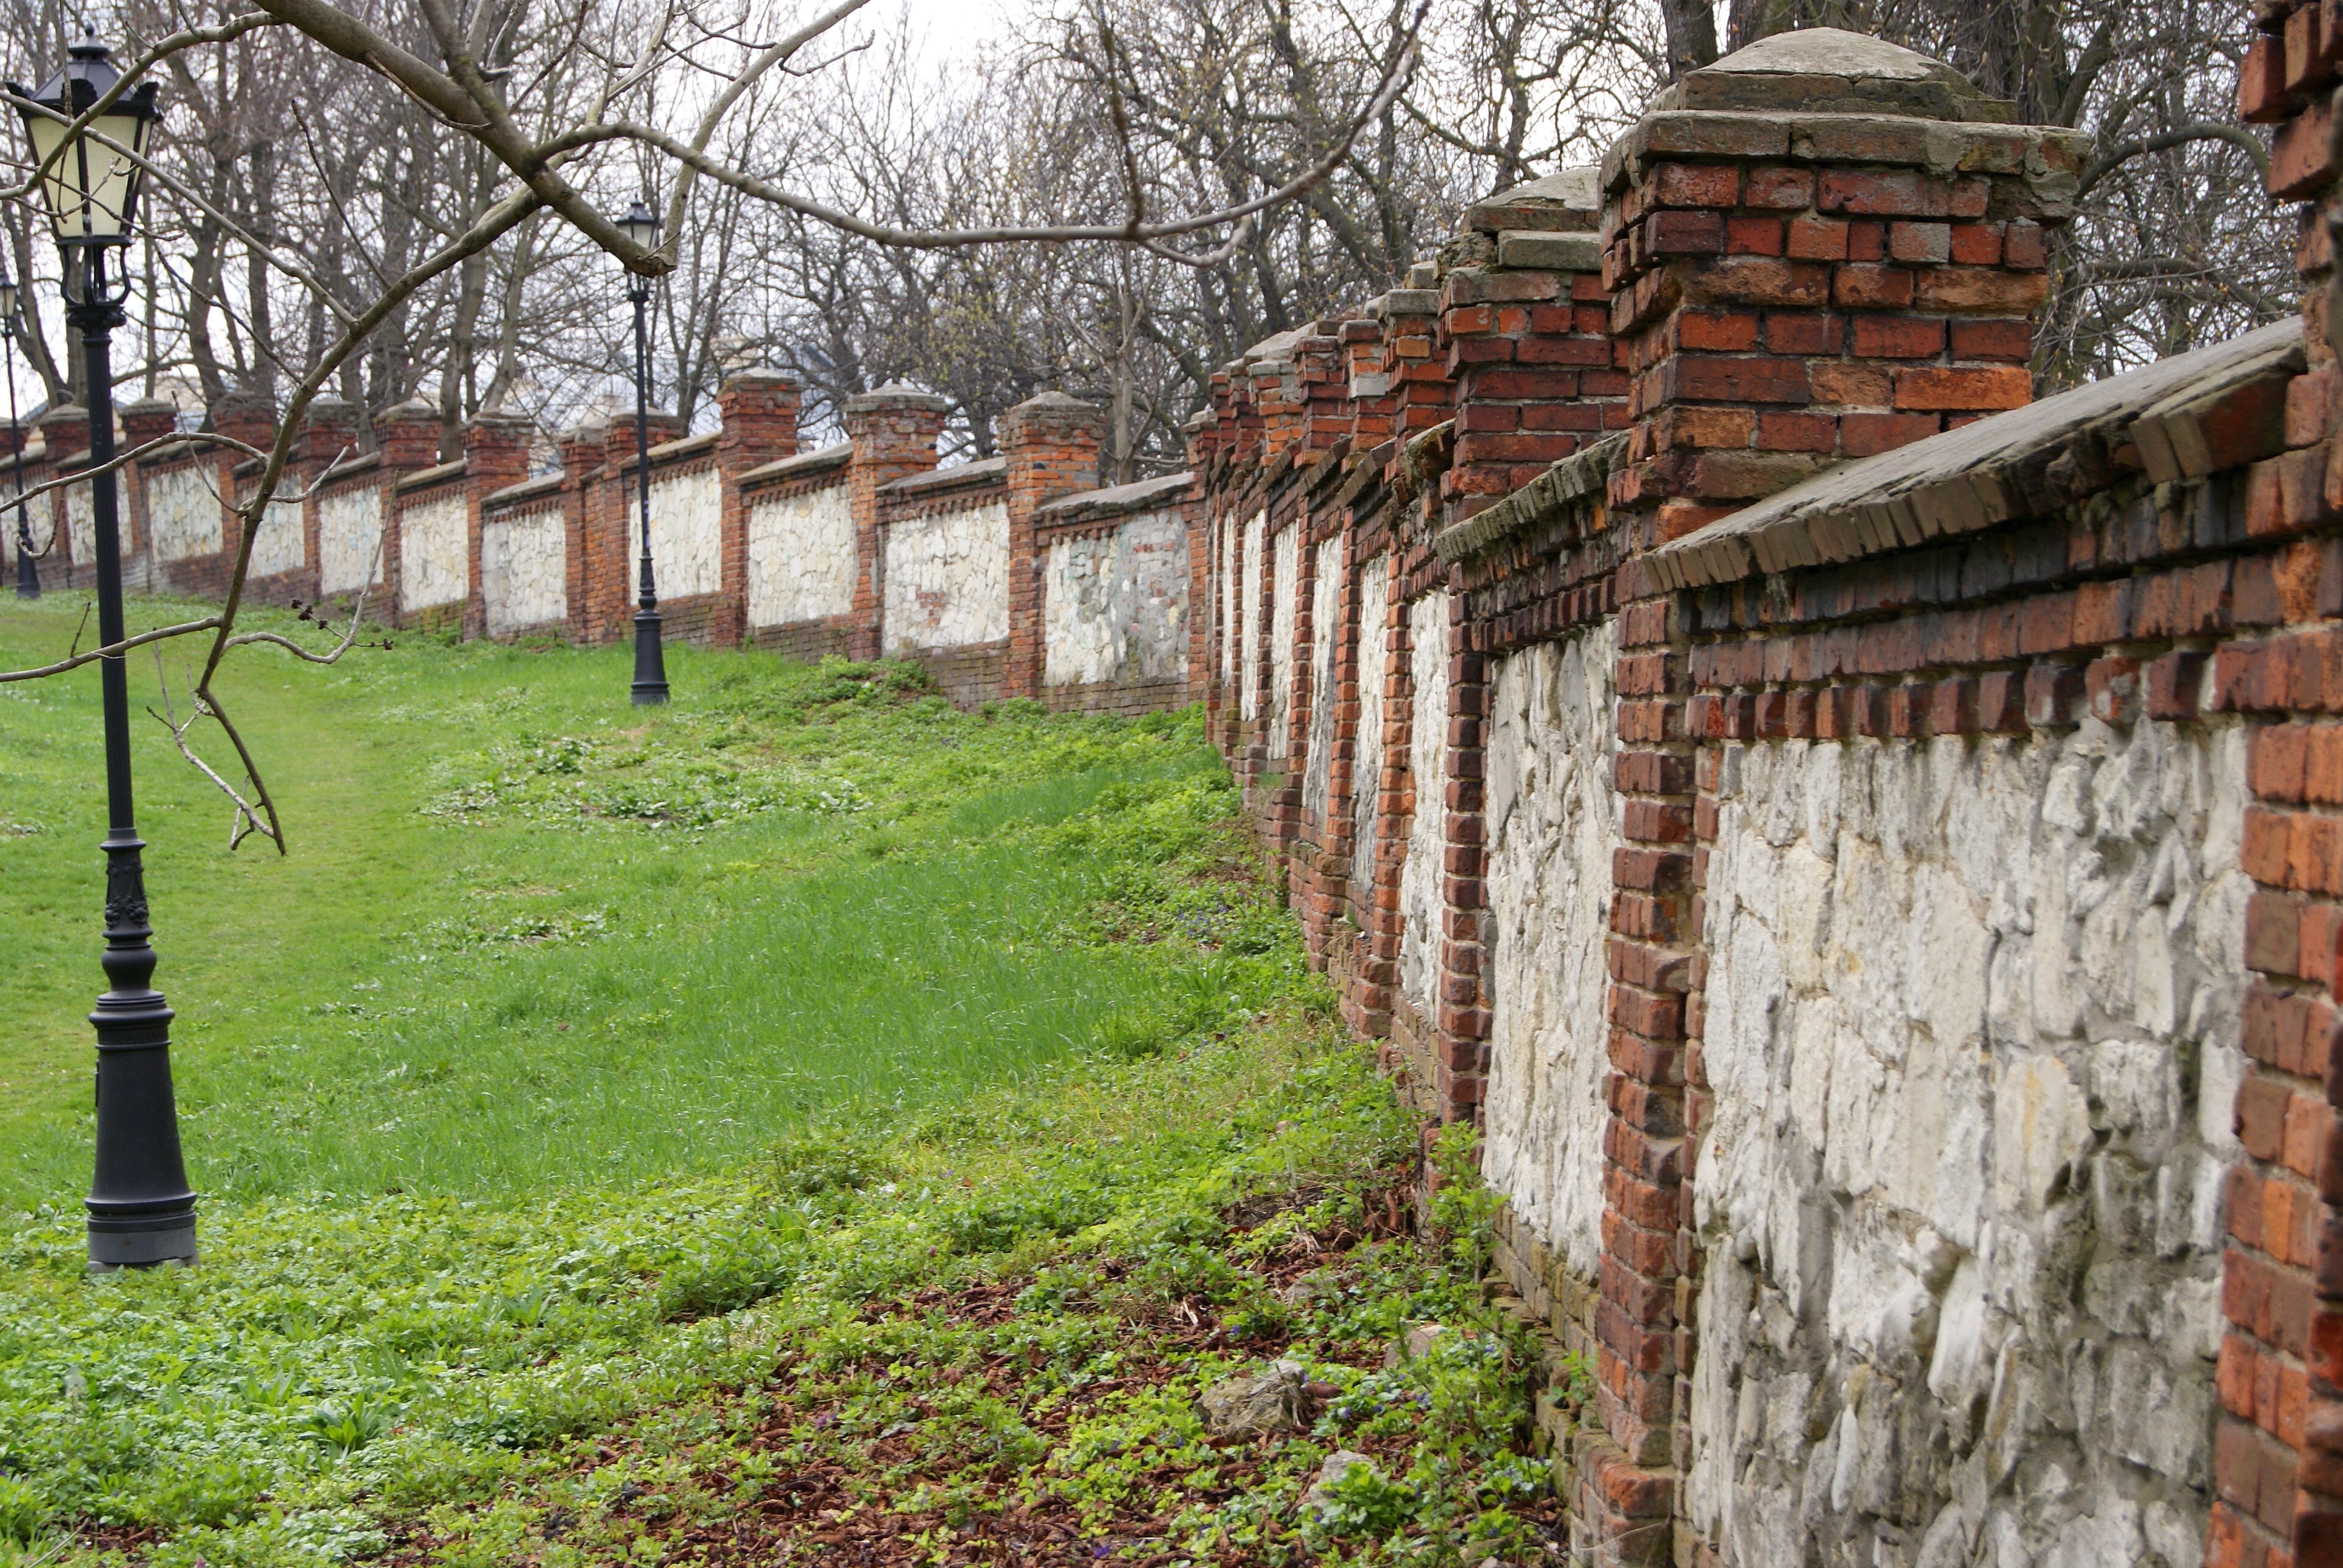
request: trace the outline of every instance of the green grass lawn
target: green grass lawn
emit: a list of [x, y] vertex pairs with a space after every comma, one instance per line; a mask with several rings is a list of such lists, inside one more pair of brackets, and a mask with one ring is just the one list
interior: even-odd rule
[[[977, 1561], [1007, 1541], [1055, 1560], [1471, 1560], [1534, 1542], [1551, 1519], [1521, 1442], [1523, 1346], [1481, 1304], [1471, 1183], [1454, 1183], [1450, 1245], [1427, 1251], [1394, 1228], [1419, 1145], [1331, 1013], [1235, 825], [1234, 796], [1192, 713], [1136, 721], [951, 709], [900, 667], [801, 666], [750, 652], [670, 650], [671, 708], [627, 706], [628, 652], [396, 640], [327, 669], [247, 649], [222, 685], [281, 801], [293, 853], [226, 846], [228, 805], [139, 717], [139, 804], [191, 1178], [202, 1194], [203, 1268], [85, 1279], [80, 1270], [104, 808], [95, 672], [0, 689], [0, 925], [12, 941], [0, 1030], [0, 1568], [83, 1558], [195, 1563]], [[1307, 1364], [1316, 1392], [1305, 1429], [1238, 1448], [1206, 1442], [1190, 1403], [1206, 1382], [1282, 1354]], [[0, 659], [54, 658], [77, 632], [79, 595], [0, 606]], [[1309, 1474], [1338, 1445], [1375, 1456], [1337, 1498], [1303, 1505]], [[1482, 1326], [1388, 1370], [1383, 1347], [1412, 1321]], [[152, 660], [132, 665], [135, 706], [157, 701]], [[137, 604], [133, 627], [184, 609]]]

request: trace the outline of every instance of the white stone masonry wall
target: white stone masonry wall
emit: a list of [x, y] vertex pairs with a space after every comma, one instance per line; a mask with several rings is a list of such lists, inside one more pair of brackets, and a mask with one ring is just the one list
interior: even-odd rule
[[1414, 804], [1402, 870], [1400, 899], [1403, 925], [1400, 965], [1400, 988], [1428, 1020], [1434, 1019], [1443, 930], [1443, 866], [1445, 828], [1445, 759], [1448, 709], [1448, 659], [1449, 594], [1438, 589], [1407, 606], [1413, 690], [1409, 755]]
[[[0, 578], [11, 584], [14, 580], [14, 571], [18, 552], [16, 515], [12, 507], [0, 511]], [[42, 525], [39, 518], [28, 518], [32, 526], [34, 553], [37, 561], [42, 547]], [[0, 487], [0, 501], [10, 492]]]
[[[721, 479], [714, 466], [703, 466], [683, 473], [654, 477], [650, 489], [651, 542], [656, 586], [663, 600], [719, 592], [721, 586]], [[641, 544], [641, 511], [639, 505], [630, 510], [630, 545], [639, 559]]]
[[1525, 1224], [1585, 1281], [1594, 1280], [1600, 1251], [1608, 1053], [1607, 965], [1612, 850], [1618, 839], [1619, 810], [1614, 789], [1616, 626], [1608, 622], [1565, 641], [1539, 645], [1496, 663], [1486, 759], [1487, 882], [1493, 929], [1491, 951], [1492, 1062], [1485, 1108], [1484, 1174]]
[[482, 588], [488, 629], [493, 635], [506, 635], [534, 627], [567, 621], [566, 521], [559, 508], [550, 508], [483, 523], [481, 548]]
[[1739, 746], [1725, 750], [1705, 903], [1710, 962], [1703, 1052], [1716, 1109], [1692, 1183], [1705, 1261], [1698, 1298], [1686, 1503], [1692, 1522], [1735, 1564], [2197, 1564], [2206, 1530], [2219, 1339], [2221, 1188], [2230, 1158], [2247, 879], [2237, 867], [2245, 787], [2242, 731], [2143, 723], [2126, 733], [2089, 722], [2063, 737]]
[[[4, 469], [0, 469], [0, 566], [9, 574], [5, 580], [13, 585], [13, 573], [18, 551], [19, 519], [15, 508], [10, 502], [15, 492]], [[42, 554], [49, 548], [55, 529], [54, 513], [50, 498], [45, 496], [25, 503], [24, 519], [36, 562], [45, 570], [48, 563]]]
[[784, 626], [844, 615], [851, 612], [859, 560], [850, 486], [841, 485], [758, 503], [750, 508], [748, 522], [748, 618], [751, 627]]
[[327, 494], [319, 501], [319, 591], [324, 594], [357, 592], [382, 581], [381, 494], [377, 486], [367, 484]]
[[401, 570], [398, 598], [401, 610], [407, 613], [464, 600], [469, 590], [468, 518], [465, 496], [459, 491], [423, 504], [404, 508], [399, 515]]
[[1302, 800], [1304, 820], [1316, 825], [1326, 822], [1331, 789], [1331, 766], [1333, 745], [1336, 698], [1334, 684], [1338, 615], [1347, 536], [1339, 534], [1318, 547], [1312, 599], [1312, 620], [1311, 723], [1302, 784]]
[[[262, 513], [248, 567], [248, 575], [256, 578], [299, 569], [306, 564], [306, 538], [303, 504], [297, 499], [287, 500], [283, 493], [293, 485], [288, 476]], [[239, 505], [248, 505], [258, 492], [249, 489], [239, 498]]]
[[1359, 567], [1359, 714], [1353, 765], [1353, 825], [1352, 895], [1355, 909], [1372, 909], [1382, 779], [1385, 759], [1384, 707], [1387, 692], [1386, 670], [1390, 555], [1383, 553], [1371, 558]]
[[[94, 564], [96, 558], [94, 503], [89, 481], [85, 479], [69, 484], [63, 492], [69, 542], [75, 564], [84, 566]], [[126, 553], [129, 541], [127, 530], [122, 528], [120, 515], [117, 509], [117, 553]]]
[[146, 526], [150, 548], [156, 559], [167, 562], [216, 553], [224, 547], [222, 508], [206, 465], [189, 464], [146, 476]]
[[1134, 517], [1108, 536], [1059, 539], [1049, 548], [1044, 574], [1044, 684], [1048, 686], [1172, 681], [1185, 677], [1189, 569], [1187, 531], [1177, 511], [1165, 511]]
[[1257, 514], [1245, 525], [1242, 568], [1242, 586], [1237, 607], [1240, 628], [1240, 665], [1241, 716], [1248, 723], [1258, 719], [1261, 714], [1260, 644], [1263, 554], [1265, 547], [1265, 511]]
[[1009, 519], [1005, 502], [995, 503], [891, 524], [887, 532], [885, 568], [884, 643], [890, 656], [914, 649], [960, 647], [1004, 639], [1009, 636]]
[[1291, 749], [1290, 724], [1298, 625], [1300, 540], [1299, 525], [1290, 525], [1277, 536], [1273, 548], [1270, 662], [1270, 689], [1267, 694], [1269, 767], [1282, 773]]

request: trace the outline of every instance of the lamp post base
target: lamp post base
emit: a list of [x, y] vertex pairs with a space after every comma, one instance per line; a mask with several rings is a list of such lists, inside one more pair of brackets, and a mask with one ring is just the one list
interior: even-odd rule
[[634, 618], [636, 639], [635, 674], [631, 688], [632, 702], [637, 706], [662, 705], [670, 699], [663, 662], [661, 618], [656, 610], [643, 609]]
[[24, 551], [20, 541], [17, 561], [18, 566], [15, 595], [21, 600], [39, 600], [42, 592], [36, 568], [32, 556]]
[[168, 1230], [136, 1231], [101, 1231], [93, 1228], [88, 1234], [89, 1259], [86, 1271], [95, 1274], [166, 1265], [193, 1267], [199, 1261], [195, 1226], [189, 1223]]

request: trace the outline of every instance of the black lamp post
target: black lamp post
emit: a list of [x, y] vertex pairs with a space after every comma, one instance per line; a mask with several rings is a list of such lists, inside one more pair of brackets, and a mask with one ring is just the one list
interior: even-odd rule
[[[148, 983], [156, 966], [134, 810], [125, 658], [118, 654], [100, 660], [109, 820], [104, 968], [110, 984], [90, 1016], [97, 1035], [96, 1170], [86, 1206], [90, 1267], [95, 1271], [196, 1260], [195, 1198], [185, 1175], [169, 1062], [170, 1007]], [[109, 344], [111, 330], [124, 323], [128, 284], [121, 261], [132, 236], [144, 166], [116, 147], [143, 156], [159, 112], [153, 81], [124, 95], [84, 133], [67, 137], [67, 122], [90, 109], [120, 77], [94, 33], [70, 47], [66, 65], [35, 93], [9, 82], [8, 92], [39, 106], [22, 110], [34, 156], [47, 166], [41, 184], [62, 256], [66, 320], [80, 337], [85, 382], [99, 644], [118, 645], [125, 636], [115, 452]]]
[[37, 600], [42, 595], [23, 491], [22, 437], [13, 377], [13, 343], [17, 306], [17, 285], [0, 266], [0, 331], [9, 338], [8, 346], [0, 347], [0, 357], [5, 357], [12, 451], [14, 489], [16, 500], [17, 566], [16, 595], [20, 600]]
[[[635, 706], [663, 704], [669, 700], [650, 540], [650, 477], [649, 466], [648, 410], [649, 364], [647, 316], [651, 283], [643, 274], [628, 273], [628, 293], [634, 308], [635, 376], [637, 400], [638, 467], [640, 539], [639, 604], [634, 620], [636, 658], [631, 693]], [[626, 236], [646, 250], [657, 247], [661, 222], [644, 201], [638, 199], [616, 224]]]

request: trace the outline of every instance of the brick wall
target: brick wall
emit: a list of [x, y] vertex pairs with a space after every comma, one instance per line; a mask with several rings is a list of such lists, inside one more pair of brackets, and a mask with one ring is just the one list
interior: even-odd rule
[[[1001, 458], [936, 472], [944, 400], [900, 385], [851, 399], [843, 413], [850, 439], [820, 453], [798, 453], [799, 390], [784, 375], [755, 369], [732, 377], [718, 393], [719, 429], [687, 437], [669, 417], [651, 417], [652, 548], [664, 635], [673, 640], [762, 646], [802, 658], [879, 656], [891, 621], [933, 620], [932, 635], [898, 634], [898, 649], [923, 662], [955, 702], [1042, 696], [1051, 659], [1114, 666], [1100, 678], [1048, 682], [1046, 699], [1058, 708], [1138, 712], [1183, 705], [1195, 690], [1202, 633], [1188, 607], [1205, 566], [1184, 474], [1137, 486], [1155, 506], [1144, 521], [1086, 530], [1074, 517], [1121, 517], [1131, 487], [1096, 489], [1099, 411], [1055, 393], [1011, 408], [1000, 423]], [[556, 634], [586, 643], [629, 638], [638, 598], [640, 480], [632, 421], [590, 423], [553, 438], [558, 470], [529, 476], [538, 434], [526, 420], [489, 415], [463, 427], [458, 459], [439, 462], [439, 411], [418, 400], [377, 417], [375, 452], [355, 452], [355, 409], [321, 397], [298, 433], [246, 594], [259, 603], [325, 601], [345, 610], [367, 593], [369, 612], [390, 623], [453, 628], [465, 637]], [[262, 468], [236, 450], [167, 439], [136, 461], [125, 487], [125, 542], [133, 585], [217, 598], [230, 581], [242, 533], [236, 508]], [[65, 407], [45, 416], [43, 439], [28, 444], [28, 485], [73, 469], [84, 416]], [[39, 498], [37, 534], [61, 530], [49, 580], [78, 583], [72, 533], [87, 508], [62, 491]], [[1047, 548], [1089, 532], [1114, 541], [1121, 566], [1071, 560], [1061, 586], [1082, 603], [1049, 603]], [[266, 403], [246, 396], [226, 401], [209, 419], [217, 433], [265, 448], [277, 436]], [[126, 440], [166, 437], [176, 417], [166, 405], [130, 404], [122, 411]], [[890, 598], [886, 559], [932, 534], [920, 580]], [[1141, 633], [1128, 669], [1116, 663], [1131, 633]], [[1074, 510], [1044, 527], [1042, 512], [1064, 501]]]
[[[1681, 81], [1622, 137], [1594, 181], [1579, 173], [1492, 198], [1404, 288], [1350, 318], [1269, 341], [1224, 369], [1190, 436], [1202, 495], [1207, 707], [1322, 963], [1427, 1117], [1482, 1120], [1501, 1074], [1507, 1283], [1597, 1374], [1590, 1404], [1541, 1401], [1580, 1550], [1594, 1562], [1960, 1559], [2000, 1539], [2036, 1556], [2085, 1538], [2101, 1561], [2335, 1562], [2343, 1435], [2328, 1305], [2331, 1024], [2343, 880], [2328, 877], [2327, 618], [2343, 612], [2319, 225], [2305, 222], [2308, 338], [2280, 327], [1997, 419], [2032, 393], [2025, 367], [2046, 250], [2088, 150], [2069, 132], [2026, 126], [1939, 64], [1841, 33], [1781, 36]], [[1918, 1197], [1891, 1188], [1896, 1141], [1795, 1154], [1749, 1078], [1774, 1057], [1765, 1018], [1824, 1019], [1861, 998], [1864, 973], [1909, 986], [2013, 1075], [1975, 1104], [1988, 1162]], [[2053, 1000], [1998, 1000], [2002, 972], [1952, 957], [2016, 860], [1956, 899], [1961, 844], [2005, 840], [2062, 878], [2085, 852], [2058, 790], [2079, 778], [2099, 803], [2098, 856], [2126, 869], [2098, 916], [2168, 957], [2111, 970], [2082, 917], [2041, 908], [1996, 940], [2098, 999], [2072, 1019]], [[2272, 189], [2289, 200], [2324, 193], [2330, 59], [2322, 12], [2266, 12], [2247, 108], [2282, 125]], [[1927, 1205], [1981, 1205], [2033, 1251], [1984, 1310], [2005, 1359], [1975, 1395], [2009, 1463], [2067, 1464], [2063, 1496], [1963, 1492], [1955, 1469], [1983, 1441], [1961, 1399], [1976, 1232]], [[1960, 838], [1779, 813], [1856, 769], [1934, 778], [1957, 809], [2016, 789]], [[1921, 894], [1892, 918], [1806, 904], [1841, 855], [1886, 855]], [[1437, 985], [1427, 1006], [1398, 984], [1419, 888], [1409, 855], [1439, 849]], [[1938, 1364], [1852, 1333], [1839, 1315], [1905, 1292], [1924, 1302]], [[1916, 1228], [1931, 1251], [1898, 1262], [1848, 1231], [1797, 1231], [1800, 1201], [1861, 1224]], [[2129, 1061], [2096, 1096], [2168, 1080], [2201, 1117], [2057, 1098]], [[1785, 922], [1815, 907], [1825, 969], [1764, 980]], [[1953, 1068], [1897, 1058], [1877, 1092], [1955, 1101]], [[1599, 964], [1600, 1019], [1545, 996], [1553, 964]], [[2098, 1392], [2028, 1382], [2030, 1356], [2088, 1361]], [[1775, 1407], [1796, 1385], [1805, 1427], [1754, 1437], [1741, 1411]], [[1877, 949], [1896, 921], [1943, 924], [1945, 948]], [[1838, 1271], [1845, 1307], [1797, 1299], [1809, 1263]], [[2095, 1264], [2046, 1240], [2077, 1221], [2098, 1228]], [[1810, 1478], [1836, 1465], [1839, 1489], [1817, 1514]], [[1548, 1060], [1581, 1075], [1522, 1092]], [[1344, 396], [1321, 403], [1330, 340]], [[1555, 769], [1596, 807], [1562, 809]], [[1609, 726], [1567, 706], [1603, 689]], [[1905, 1144], [1946, 1137], [1906, 1111]]]

